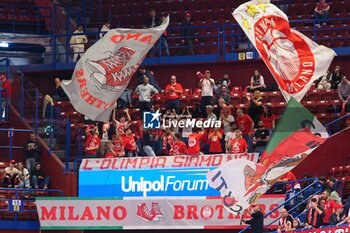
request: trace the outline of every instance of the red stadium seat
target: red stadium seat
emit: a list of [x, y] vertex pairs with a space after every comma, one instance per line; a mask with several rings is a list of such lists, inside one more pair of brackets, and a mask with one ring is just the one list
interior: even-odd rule
[[342, 167], [341, 172], [341, 177], [345, 177], [350, 175], [350, 165], [346, 165], [348, 166]]
[[239, 104], [235, 106], [236, 110], [237, 108], [241, 108], [245, 114], [246, 113], [248, 112], [248, 105], [246, 104]]
[[236, 93], [241, 94], [242, 92], [242, 87], [240, 86], [234, 86], [233, 88], [232, 86], [231, 93], [232, 94]]
[[282, 114], [284, 111], [287, 105], [287, 103], [285, 102], [277, 102], [279, 103], [275, 103], [274, 107], [276, 115], [277, 114]]
[[350, 178], [348, 175], [347, 177], [343, 177], [341, 180], [343, 183], [343, 195], [348, 195], [350, 192]]
[[316, 115], [319, 121], [323, 124], [325, 124], [329, 122], [329, 113], [319, 113]]
[[329, 90], [320, 91], [321, 96], [322, 100], [328, 100], [326, 101], [333, 100], [335, 96], [335, 93], [333, 89]]
[[241, 94], [239, 93], [235, 93], [231, 94], [231, 104], [235, 106], [236, 105], [241, 103]]
[[317, 107], [316, 111], [318, 112], [316, 113], [326, 113], [328, 109], [328, 101], [324, 100], [318, 100], [320, 101], [316, 101], [315, 103]]
[[280, 91], [274, 91], [272, 92], [267, 92], [267, 98], [268, 102], [275, 103], [279, 102], [283, 102], [283, 100], [284, 100], [282, 95]]
[[301, 103], [306, 107], [304, 108], [307, 108], [310, 112], [315, 113], [316, 113], [316, 108], [315, 101], [306, 101], [304, 102]]
[[312, 90], [307, 93], [307, 100], [311, 101], [315, 101], [320, 100], [320, 95], [318, 90], [316, 89]]

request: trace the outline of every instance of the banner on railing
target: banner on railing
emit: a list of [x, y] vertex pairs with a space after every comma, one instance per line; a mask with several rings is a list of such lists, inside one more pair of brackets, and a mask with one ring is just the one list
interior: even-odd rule
[[259, 154], [255, 153], [247, 154], [220, 154], [192, 156], [185, 155], [181, 156], [139, 157], [131, 158], [116, 158], [94, 159], [84, 159], [80, 165], [79, 174], [79, 197], [111, 197], [120, 196], [124, 197], [131, 196], [135, 197], [138, 196], [219, 196], [219, 192], [210, 187], [206, 178], [206, 173], [218, 167], [228, 161], [238, 159], [242, 159], [257, 162]]
[[[220, 197], [180, 197], [138, 198], [107, 199], [67, 198], [43, 198], [37, 198], [36, 202], [41, 228], [42, 230], [67, 229], [99, 229], [103, 230], [108, 229], [187, 229], [244, 228], [240, 224], [240, 218], [228, 213], [221, 204]], [[275, 208], [284, 201], [284, 195], [265, 195], [259, 201], [264, 211], [267, 212]], [[269, 215], [264, 221], [265, 226], [279, 217], [279, 212]], [[243, 219], [250, 219], [247, 215]]]

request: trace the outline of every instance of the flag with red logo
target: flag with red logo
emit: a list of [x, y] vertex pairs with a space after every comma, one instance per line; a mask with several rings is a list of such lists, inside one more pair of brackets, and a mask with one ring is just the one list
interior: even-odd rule
[[132, 76], [137, 70], [148, 52], [157, 41], [166, 29], [169, 23], [169, 17], [167, 17], [161, 25], [157, 27], [145, 29], [126, 29], [120, 28], [111, 30], [86, 51], [77, 63], [74, 70], [71, 81], [63, 81], [61, 85], [68, 96], [70, 101], [75, 109], [86, 116], [90, 119], [100, 121], [107, 122], [118, 98], [121, 95], [128, 84]]
[[300, 101], [314, 82], [326, 73], [336, 53], [331, 49], [319, 45], [301, 33], [295, 30], [290, 28], [288, 17], [278, 8], [272, 4], [259, 3], [255, 1], [250, 1], [239, 6], [232, 14], [258, 52], [275, 79], [285, 99], [289, 101], [290, 97], [294, 97], [296, 100]]
[[281, 176], [290, 171], [306, 158], [309, 154], [324, 142], [328, 136], [327, 131], [317, 119], [305, 108], [297, 101], [292, 97], [285, 111], [277, 126], [276, 130], [272, 136], [267, 147], [258, 164], [251, 161], [242, 161], [232, 160], [211, 171], [206, 175], [210, 186], [220, 191], [223, 205], [227, 210], [236, 215], [240, 214], [264, 194]]

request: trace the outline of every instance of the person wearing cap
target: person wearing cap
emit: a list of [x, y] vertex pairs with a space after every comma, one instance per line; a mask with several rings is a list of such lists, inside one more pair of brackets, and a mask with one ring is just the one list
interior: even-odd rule
[[12, 89], [9, 79], [8, 81], [5, 74], [1, 74], [0, 77], [2, 83], [1, 88], [2, 89], [1, 94], [1, 106], [2, 112], [0, 116], [0, 120], [2, 118], [4, 119], [6, 116], [6, 106], [7, 102], [9, 105], [12, 94]]
[[40, 161], [41, 153], [41, 146], [39, 142], [37, 141], [36, 136], [34, 133], [31, 133], [28, 141], [24, 146], [24, 151], [26, 158], [26, 167], [30, 173], [34, 170], [35, 163], [39, 162]]
[[185, 19], [181, 24], [182, 29], [181, 30], [181, 39], [182, 47], [179, 55], [192, 55], [194, 54], [193, 41], [198, 42], [198, 39], [194, 37], [195, 35], [195, 33], [192, 27], [193, 26], [193, 22], [191, 20], [191, 15], [188, 11], [186, 14], [185, 12]]
[[249, 207], [246, 211], [249, 216], [253, 217], [249, 220], [243, 220], [243, 222], [250, 225], [253, 233], [263, 233], [264, 231], [264, 215], [261, 209], [260, 205], [252, 205], [252, 211]]
[[175, 75], [171, 75], [170, 80], [170, 84], [167, 85], [165, 89], [165, 93], [167, 98], [166, 107], [168, 110], [171, 109], [175, 109], [176, 113], [179, 113], [180, 101], [181, 96], [183, 91], [182, 85], [178, 83], [177, 83]]
[[79, 24], [81, 25], [78, 25], [76, 30], [74, 31], [72, 36], [70, 40], [70, 46], [72, 49], [74, 54], [73, 57], [73, 62], [75, 62], [77, 61], [79, 56], [81, 57], [84, 53], [85, 49], [85, 45], [88, 41], [86, 35], [83, 35], [84, 31], [83, 30], [83, 25]]
[[19, 173], [19, 171], [15, 166], [15, 160], [11, 160], [9, 163], [9, 166], [4, 169], [4, 172], [3, 185], [9, 188], [12, 188], [16, 186], [18, 182], [17, 177]]
[[110, 27], [111, 25], [109, 21], [108, 21], [106, 22], [105, 22], [100, 31], [99, 38], [102, 38], [110, 29]]
[[329, 218], [329, 225], [337, 225], [337, 224], [342, 222], [345, 218], [344, 211], [344, 205], [343, 205], [340, 203], [339, 203], [334, 207], [335, 211]]

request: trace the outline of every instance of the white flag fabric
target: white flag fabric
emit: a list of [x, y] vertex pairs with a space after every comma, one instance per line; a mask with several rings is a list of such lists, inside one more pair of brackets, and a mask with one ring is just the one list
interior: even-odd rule
[[166, 29], [169, 23], [169, 16], [161, 25], [157, 27], [145, 29], [112, 29], [103, 37], [87, 50], [77, 63], [70, 81], [63, 81], [61, 85], [68, 96], [70, 101], [75, 109], [89, 118], [93, 120], [107, 122], [114, 107], [116, 101], [120, 96], [128, 84], [132, 76], [137, 70], [148, 52], [157, 41]]
[[[217, 168], [207, 173], [206, 177], [210, 186], [216, 190], [220, 191], [223, 205], [227, 210], [235, 215], [241, 214], [245, 209], [249, 207], [251, 202], [259, 191], [261, 195], [268, 190], [268, 186], [260, 184], [256, 185], [253, 190], [252, 185], [254, 185], [259, 177], [266, 171], [266, 168], [260, 164], [257, 164], [251, 161], [241, 159], [229, 161]], [[248, 191], [252, 190], [251, 192]]]
[[314, 81], [324, 75], [327, 71], [336, 53], [331, 49], [317, 44], [306, 36], [295, 30], [290, 28], [288, 18], [282, 11], [272, 4], [259, 3], [258, 1], [250, 1], [239, 6], [233, 13], [235, 19], [241, 27], [262, 58], [277, 82], [282, 94], [288, 103], [291, 96], [300, 101], [310, 88]]

